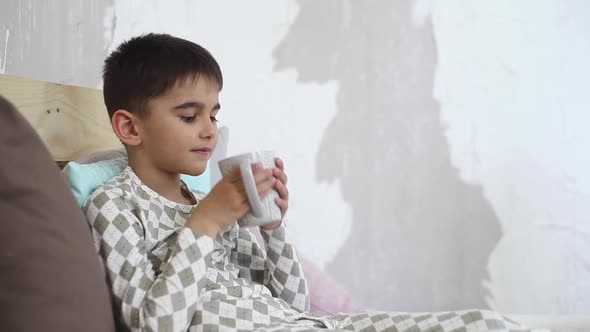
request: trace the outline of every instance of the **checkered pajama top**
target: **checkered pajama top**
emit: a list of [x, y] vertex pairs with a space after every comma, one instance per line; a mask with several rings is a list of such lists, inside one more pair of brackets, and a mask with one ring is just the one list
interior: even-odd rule
[[[186, 331], [190, 326], [201, 330], [221, 326], [246, 330], [281, 322], [292, 322], [309, 309], [308, 287], [293, 247], [286, 240], [283, 225], [272, 231], [261, 231], [268, 249], [262, 249], [250, 231], [237, 225], [228, 228], [214, 239], [198, 234], [184, 226], [194, 206], [179, 204], [166, 199], [143, 184], [131, 168], [127, 167], [123, 172], [105, 183], [94, 192], [83, 208], [90, 225], [96, 247], [111, 284], [117, 307], [128, 326], [135, 330], [162, 331]], [[204, 197], [204, 193], [192, 191], [198, 201]]]

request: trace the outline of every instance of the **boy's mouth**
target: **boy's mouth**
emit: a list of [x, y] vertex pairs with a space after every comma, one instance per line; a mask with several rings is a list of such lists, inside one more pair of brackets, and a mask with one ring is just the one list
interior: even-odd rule
[[194, 149], [190, 151], [195, 153], [203, 155], [207, 155], [211, 153], [211, 148], [197, 148], [199, 149]]

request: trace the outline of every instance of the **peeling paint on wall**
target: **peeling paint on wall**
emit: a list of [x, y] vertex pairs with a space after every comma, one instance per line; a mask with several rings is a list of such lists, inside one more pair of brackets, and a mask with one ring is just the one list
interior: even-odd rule
[[5, 55], [2, 64], [4, 73], [37, 79], [91, 87], [95, 88], [100, 81], [102, 63], [106, 54], [104, 46], [104, 16], [107, 8], [112, 7], [112, 0], [90, 1], [77, 1], [73, 0], [53, 1], [38, 1], [16, 0], [3, 3], [0, 13], [0, 20], [6, 29], [10, 31], [10, 47], [4, 50]]

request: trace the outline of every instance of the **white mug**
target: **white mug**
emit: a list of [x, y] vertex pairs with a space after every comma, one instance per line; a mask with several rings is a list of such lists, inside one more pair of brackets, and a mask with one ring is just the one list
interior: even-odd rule
[[248, 213], [238, 219], [238, 224], [245, 227], [260, 226], [280, 221], [282, 218], [280, 208], [275, 202], [275, 198], [279, 197], [278, 193], [274, 188], [270, 190], [267, 196], [260, 200], [252, 170], [251, 164], [256, 163], [261, 163], [264, 169], [276, 167], [275, 162], [277, 155], [274, 151], [259, 151], [238, 155], [224, 159], [218, 162], [220, 171], [223, 177], [237, 168], [240, 168], [241, 175], [251, 209]]

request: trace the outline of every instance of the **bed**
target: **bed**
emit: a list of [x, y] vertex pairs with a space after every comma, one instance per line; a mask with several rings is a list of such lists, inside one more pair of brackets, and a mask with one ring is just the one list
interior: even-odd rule
[[[47, 147], [52, 157], [62, 169], [69, 161], [81, 160], [100, 151], [121, 149], [121, 144], [113, 133], [104, 106], [101, 90], [59, 84], [5, 75], [0, 75], [0, 94], [12, 102], [37, 132]], [[304, 267], [311, 277], [310, 286], [312, 294], [312, 310], [319, 313], [350, 312], [361, 309], [353, 305], [345, 291], [332, 284], [332, 280], [319, 269], [304, 258]], [[590, 332], [590, 317], [549, 315], [523, 315], [506, 313], [506, 315], [530, 327], [545, 328], [560, 332]], [[221, 158], [225, 152], [225, 144], [222, 142], [215, 158]], [[216, 182], [217, 171], [212, 167], [212, 183]], [[227, 128], [222, 130], [227, 140]]]

